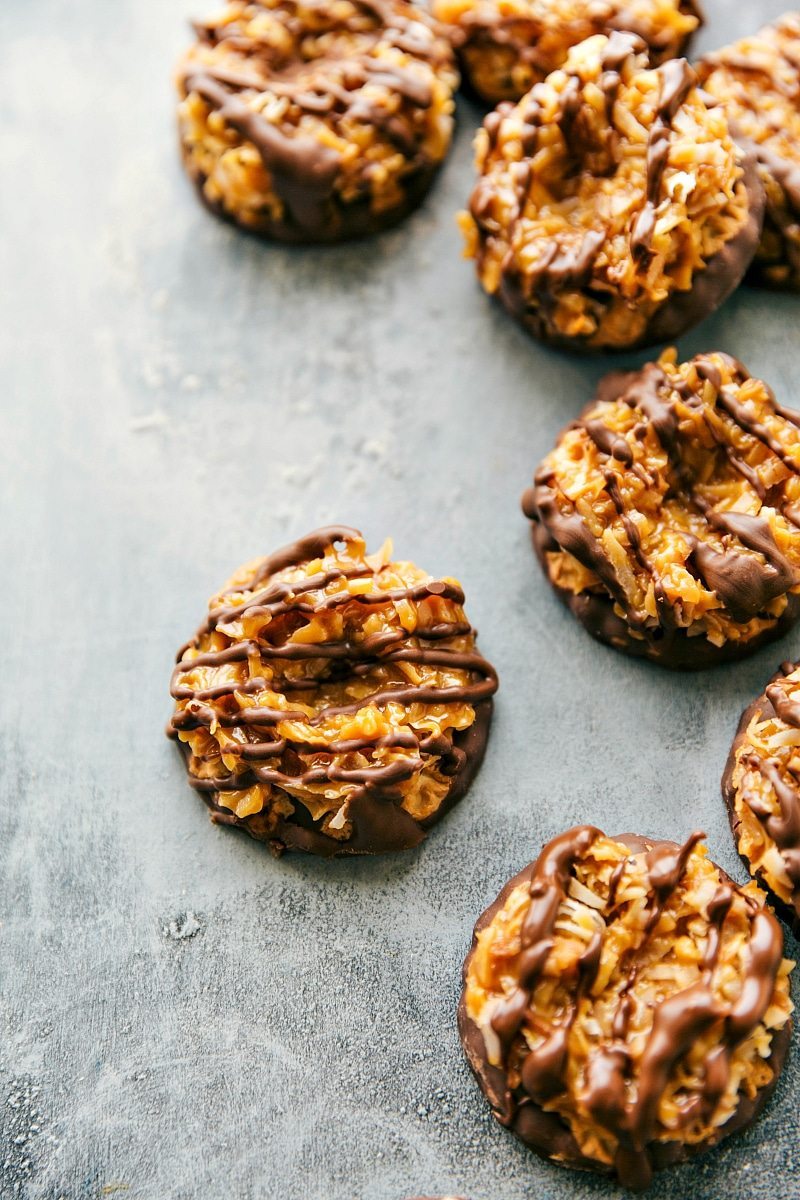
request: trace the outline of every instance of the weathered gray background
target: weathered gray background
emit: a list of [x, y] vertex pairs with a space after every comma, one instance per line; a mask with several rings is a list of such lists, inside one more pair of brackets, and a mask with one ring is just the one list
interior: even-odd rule
[[[194, 5], [188, 0], [5, 0], [0, 7], [0, 163], [2, 414], [0, 468], [3, 623], [0, 854], [0, 1197], [76, 1200], [119, 1194], [132, 1200], [396, 1200], [410, 1193], [456, 1190], [476, 1200], [616, 1196], [608, 1183], [543, 1166], [494, 1124], [462, 1060], [453, 1023], [460, 968], [475, 916], [548, 836], [580, 820], [677, 838], [702, 825], [716, 858], [740, 879], [717, 784], [737, 715], [781, 658], [800, 651], [800, 633], [740, 666], [685, 679], [596, 647], [551, 596], [534, 563], [517, 498], [555, 434], [586, 400], [605, 364], [552, 354], [529, 341], [485, 301], [461, 252], [453, 215], [469, 193], [475, 109], [462, 104], [456, 149], [429, 204], [402, 228], [378, 240], [339, 249], [299, 251], [263, 246], [218, 223], [198, 206], [176, 162], [169, 75]], [[243, 836], [211, 827], [163, 733], [171, 655], [200, 617], [206, 598], [239, 563], [331, 519], [362, 526], [374, 547], [390, 533], [400, 555], [462, 578], [484, 650], [502, 674], [495, 729], [479, 784], [418, 852], [377, 861], [325, 863], [294, 856], [278, 862]], [[774, 1103], [755, 1131], [654, 1185], [652, 1197], [782, 1200], [800, 1195], [797, 1155], [800, 1056], [795, 1049]], [[731, 350], [773, 383], [783, 401], [798, 404], [798, 300], [743, 291], [680, 348]], [[747, 30], [782, 7], [714, 0], [703, 48]]]

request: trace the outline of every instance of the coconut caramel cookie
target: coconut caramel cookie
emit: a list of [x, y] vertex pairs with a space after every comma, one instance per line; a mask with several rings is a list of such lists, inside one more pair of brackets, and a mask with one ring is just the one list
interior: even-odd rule
[[259, 235], [292, 242], [329, 242], [373, 232], [394, 224], [421, 201], [450, 146], [458, 74], [450, 43], [428, 13], [403, 0], [339, 0], [323, 5], [297, 0], [232, 0], [218, 15], [195, 25], [197, 41], [180, 62], [178, 73], [180, 139], [185, 165], [203, 200], [214, 212]]
[[558, 1164], [616, 1176], [624, 1186], [646, 1188], [654, 1171], [683, 1161], [750, 1124], [761, 1111], [780, 1074], [790, 1035], [789, 961], [784, 959], [782, 931], [755, 882], [739, 888], [708, 858], [696, 832], [683, 845], [626, 835], [611, 839], [592, 826], [579, 826], [551, 840], [532, 864], [512, 879], [478, 921], [464, 969], [459, 1024], [464, 1051], [497, 1119], [543, 1157]]
[[766, 212], [762, 238], [748, 277], [757, 283], [780, 288], [800, 290], [800, 12], [788, 13], [760, 31], [708, 56], [697, 66], [704, 90], [725, 105], [738, 139], [757, 159], [759, 172], [766, 194]]
[[786, 662], [773, 677], [763, 693], [743, 713], [723, 776], [722, 787], [738, 851], [752, 873], [770, 892], [778, 910], [791, 925], [796, 934], [800, 934], [800, 664]]
[[463, 590], [454, 579], [432, 577], [412, 563], [392, 561], [390, 543], [368, 556], [362, 534], [346, 527], [323, 528], [265, 558], [244, 566], [210, 602], [208, 615], [191, 641], [179, 653], [170, 688], [176, 706], [167, 731], [184, 753], [190, 782], [207, 802], [214, 822], [237, 826], [278, 852], [292, 848], [326, 856], [393, 851], [417, 846], [429, 828], [463, 796], [483, 759], [497, 682], [495, 670], [475, 649], [475, 633], [465, 616]]
[[693, 34], [702, 23], [702, 14], [694, 0], [632, 0], [631, 4], [615, 0], [602, 0], [590, 4], [569, 0], [434, 0], [433, 15], [452, 27], [465, 80], [478, 96], [492, 105], [505, 100], [516, 101], [565, 62], [571, 48], [590, 36], [627, 30], [640, 36], [646, 43], [653, 66], [685, 52]]
[[629, 34], [592, 37], [571, 50], [563, 67], [532, 89], [517, 105], [503, 104], [486, 117], [476, 140], [477, 181], [468, 210], [460, 216], [467, 256], [475, 259], [480, 283], [529, 332], [544, 341], [576, 350], [621, 350], [674, 338], [715, 310], [739, 283], [756, 250], [763, 217], [764, 195], [753, 158], [733, 141], [723, 107], [707, 102], [687, 61], [676, 58], [655, 69], [648, 66], [645, 43]]
[[637, 372], [609, 374], [601, 383], [595, 399], [563, 433], [536, 473], [533, 486], [523, 496], [523, 512], [531, 519], [534, 548], [546, 575], [561, 599], [595, 638], [630, 654], [647, 657], [670, 668], [693, 669], [744, 656], [787, 631], [800, 615], [800, 415], [778, 404], [770, 388], [729, 355], [711, 352], [679, 364], [674, 350]]

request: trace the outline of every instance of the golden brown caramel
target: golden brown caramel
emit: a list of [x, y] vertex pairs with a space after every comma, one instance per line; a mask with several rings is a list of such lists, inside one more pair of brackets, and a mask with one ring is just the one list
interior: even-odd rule
[[771, 892], [781, 910], [796, 931], [800, 930], [800, 665], [788, 662], [783, 664], [759, 698], [743, 714], [723, 778], [723, 792], [728, 808], [738, 849], [751, 871]]

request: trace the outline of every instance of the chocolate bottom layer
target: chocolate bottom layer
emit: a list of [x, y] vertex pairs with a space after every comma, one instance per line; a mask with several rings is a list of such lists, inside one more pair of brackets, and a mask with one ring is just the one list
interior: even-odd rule
[[692, 671], [748, 657], [763, 646], [784, 636], [800, 618], [800, 596], [788, 593], [785, 612], [771, 626], [747, 641], [728, 641], [717, 647], [704, 636], [689, 637], [683, 629], [661, 629], [647, 641], [634, 637], [626, 622], [614, 612], [614, 601], [604, 592], [589, 592], [575, 593], [559, 586], [551, 579], [546, 556], [548, 552], [556, 552], [561, 549], [538, 517], [532, 519], [531, 536], [537, 558], [551, 586], [564, 604], [593, 638], [602, 643], [631, 656], [645, 658], [671, 670]]
[[181, 142], [181, 152], [187, 173], [205, 207], [216, 216], [244, 231], [262, 239], [291, 244], [334, 244], [380, 233], [398, 224], [419, 206], [429, 191], [440, 168], [440, 163], [419, 166], [402, 181], [404, 196], [402, 203], [377, 213], [372, 210], [368, 196], [355, 202], [343, 203], [334, 194], [327, 205], [326, 223], [317, 227], [301, 226], [292, 221], [276, 220], [267, 216], [258, 221], [244, 222], [220, 202], [212, 201], [205, 192], [206, 176], [192, 167], [188, 160], [185, 148]]
[[[352, 824], [352, 834], [345, 842], [324, 834], [298, 799], [292, 816], [282, 817], [276, 827], [262, 812], [241, 818], [217, 803], [214, 793], [203, 791], [199, 792], [210, 810], [212, 822], [241, 829], [256, 840], [269, 843], [275, 854], [293, 850], [303, 851], [327, 858], [387, 853], [414, 848], [425, 839], [427, 830], [435, 824], [463, 797], [477, 774], [484, 756], [493, 712], [493, 703], [491, 699], [475, 704], [475, 720], [469, 728], [454, 734], [454, 744], [466, 757], [438, 809], [425, 821], [418, 821], [405, 811], [393, 797], [384, 795], [377, 788], [357, 797], [349, 805], [348, 818]], [[188, 756], [188, 746], [179, 742], [180, 749]]]
[[[518, 1106], [509, 1093], [505, 1072], [489, 1063], [482, 1032], [467, 1014], [465, 996], [469, 967], [477, 946], [477, 935], [490, 924], [514, 888], [530, 880], [531, 863], [509, 881], [475, 925], [471, 947], [464, 963], [462, 976], [464, 985], [459, 1003], [457, 1016], [460, 1039], [469, 1065], [497, 1120], [511, 1131], [540, 1157], [559, 1166], [613, 1176], [614, 1169], [584, 1155], [569, 1127], [558, 1114], [547, 1112], [528, 1097]], [[651, 1143], [648, 1147], [652, 1169], [656, 1171], [685, 1162], [752, 1124], [769, 1100], [782, 1070], [791, 1039], [792, 1024], [790, 1020], [782, 1029], [773, 1034], [770, 1054], [767, 1060], [773, 1071], [772, 1079], [753, 1096], [741, 1098], [736, 1113], [706, 1141], [690, 1144], [678, 1141]], [[662, 846], [678, 849], [675, 843], [657, 839], [652, 840], [631, 834], [622, 834], [612, 839], [628, 846], [634, 854]], [[717, 867], [723, 882], [733, 882], [723, 870]]]

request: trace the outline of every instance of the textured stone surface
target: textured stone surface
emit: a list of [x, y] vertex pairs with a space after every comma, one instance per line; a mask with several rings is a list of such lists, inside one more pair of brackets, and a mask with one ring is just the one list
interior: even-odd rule
[[[742, 880], [717, 786], [737, 716], [783, 657], [800, 653], [800, 634], [736, 667], [677, 678], [595, 646], [559, 604], [536, 568], [517, 501], [533, 467], [606, 366], [542, 350], [485, 301], [461, 252], [452, 214], [468, 194], [475, 109], [463, 104], [457, 147], [429, 204], [402, 228], [372, 243], [308, 252], [265, 247], [217, 223], [198, 207], [175, 156], [169, 76], [191, 0], [30, 0], [0, 5], [0, 162], [2, 421], [0, 488], [4, 634], [0, 734], [0, 1195], [3, 1200], [81, 1200], [117, 1194], [133, 1200], [391, 1200], [452, 1191], [479, 1200], [615, 1196], [613, 1186], [542, 1165], [493, 1123], [459, 1053], [454, 1021], [460, 966], [476, 915], [552, 833], [581, 820], [673, 838], [703, 826], [716, 859]], [[212, 827], [163, 731], [171, 656], [199, 618], [205, 599], [236, 565], [328, 519], [360, 524], [374, 545], [391, 532], [399, 555], [463, 579], [484, 650], [502, 673], [494, 734], [478, 785], [418, 852], [380, 861], [324, 863], [296, 857], [277, 862], [245, 837]], [[653, 1198], [783, 1200], [800, 1194], [797, 1155], [800, 1056], [795, 1048], [775, 1100], [755, 1131], [653, 1186]], [[797, 300], [744, 291], [681, 345], [682, 354], [715, 347], [736, 353], [797, 406]], [[708, 48], [777, 14], [782, 6], [715, 2], [700, 46]]]

